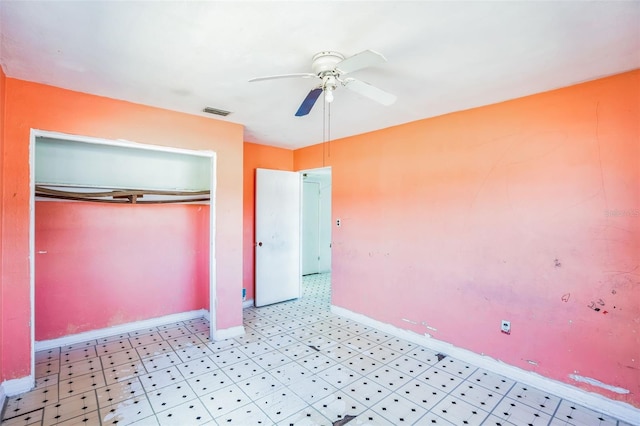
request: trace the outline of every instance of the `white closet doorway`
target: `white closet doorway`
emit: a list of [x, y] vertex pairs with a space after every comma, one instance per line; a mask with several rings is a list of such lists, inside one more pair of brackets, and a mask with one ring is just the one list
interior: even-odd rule
[[[35, 243], [36, 195], [42, 196], [43, 183], [46, 191], [61, 189], [70, 189], [74, 192], [134, 188], [152, 192], [160, 192], [168, 189], [174, 192], [194, 192], [206, 193], [209, 206], [208, 220], [209, 224], [208, 260], [209, 270], [209, 306], [210, 336], [213, 341], [216, 331], [216, 320], [215, 309], [217, 296], [215, 251], [216, 221], [216, 153], [211, 151], [199, 151], [80, 136], [32, 129], [30, 139], [30, 225], [29, 234], [30, 254], [31, 362], [31, 379], [35, 374], [35, 274], [36, 250]], [[135, 191], [126, 197], [134, 204], [138, 196]], [[187, 197], [179, 202], [187, 201], [190, 197], [184, 194], [177, 197]], [[200, 199], [199, 203], [208, 203]], [[203, 246], [202, 254], [206, 253]]]

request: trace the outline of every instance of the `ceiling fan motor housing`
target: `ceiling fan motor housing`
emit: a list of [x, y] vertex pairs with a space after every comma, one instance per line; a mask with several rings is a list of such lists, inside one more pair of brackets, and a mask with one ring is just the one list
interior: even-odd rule
[[335, 68], [338, 63], [344, 60], [344, 56], [338, 52], [330, 51], [324, 51], [318, 53], [313, 57], [312, 68], [313, 73], [314, 73], [320, 77], [322, 77], [327, 74], [337, 75]]

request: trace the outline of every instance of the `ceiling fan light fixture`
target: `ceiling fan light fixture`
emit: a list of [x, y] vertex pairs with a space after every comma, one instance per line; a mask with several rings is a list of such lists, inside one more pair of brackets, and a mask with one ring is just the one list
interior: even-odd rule
[[323, 82], [324, 98], [327, 103], [331, 103], [334, 99], [333, 91], [337, 88], [336, 77], [332, 75], [325, 75], [323, 78]]
[[333, 88], [329, 87], [325, 89], [325, 96], [324, 98], [327, 103], [329, 103], [333, 102], [334, 98], [333, 92]]

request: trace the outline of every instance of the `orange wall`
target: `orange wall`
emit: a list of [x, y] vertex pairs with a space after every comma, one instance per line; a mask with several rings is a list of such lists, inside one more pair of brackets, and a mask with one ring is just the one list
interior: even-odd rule
[[[333, 217], [342, 219], [342, 226], [333, 231], [332, 303], [371, 318], [454, 344], [540, 374], [640, 406], [640, 154], [640, 70], [528, 97], [421, 121], [332, 142], [329, 164], [333, 171]], [[322, 153], [318, 146], [294, 151], [294, 170], [322, 166]], [[628, 390], [626, 395], [574, 382], [568, 375], [575, 374]], [[511, 336], [499, 332], [502, 319], [512, 321]]]
[[[2, 289], [3, 265], [3, 238], [1, 237], [4, 233], [2, 227], [2, 218], [4, 215], [3, 175], [3, 162], [1, 159], [4, 155], [5, 111], [6, 76], [1, 66], [0, 65], [0, 317], [2, 317], [3, 307], [3, 293]], [[0, 383], [4, 380], [3, 369], [4, 350], [3, 327], [0, 325]]]
[[249, 300], [254, 299], [255, 289], [254, 273], [255, 261], [255, 253], [254, 249], [255, 235], [254, 219], [255, 209], [255, 168], [264, 168], [289, 171], [293, 171], [293, 151], [285, 149], [244, 142], [244, 169], [243, 234], [243, 287], [247, 290], [246, 299]]
[[2, 287], [3, 308], [1, 321], [2, 335], [2, 380], [24, 377], [29, 374], [30, 356], [29, 319], [30, 315], [29, 288], [29, 138], [31, 128], [111, 139], [123, 139], [143, 143], [217, 152], [217, 204], [216, 208], [217, 288], [218, 305], [216, 312], [217, 328], [222, 329], [242, 325], [242, 317], [240, 291], [242, 279], [242, 183], [243, 129], [240, 125], [66, 90], [49, 86], [7, 78], [6, 91], [4, 147], [1, 159], [2, 167]]
[[68, 335], [166, 315], [209, 308], [209, 206], [168, 204], [150, 205], [122, 205], [98, 203], [56, 202], [36, 202], [35, 215], [35, 298], [36, 342]]

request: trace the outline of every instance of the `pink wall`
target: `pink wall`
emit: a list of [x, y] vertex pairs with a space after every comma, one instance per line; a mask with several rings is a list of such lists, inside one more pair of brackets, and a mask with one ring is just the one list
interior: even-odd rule
[[3, 153], [0, 159], [2, 166], [2, 266], [1, 287], [3, 306], [0, 321], [2, 332], [2, 380], [27, 376], [30, 372], [30, 356], [29, 243], [29, 137], [31, 128], [110, 139], [123, 139], [142, 143], [201, 150], [212, 150], [217, 152], [217, 203], [216, 228], [218, 304], [216, 314], [217, 327], [223, 329], [242, 325], [241, 297], [242, 273], [242, 185], [243, 129], [241, 125], [71, 91], [39, 84], [7, 78]]
[[[333, 231], [333, 303], [371, 318], [454, 344], [540, 374], [640, 406], [640, 163], [640, 70], [529, 97], [421, 121], [332, 142], [330, 164], [333, 178], [333, 218], [342, 218], [342, 226]], [[322, 151], [317, 146], [294, 151], [294, 170], [322, 166]], [[568, 375], [575, 374], [628, 390], [626, 395], [574, 382]], [[499, 327], [502, 319], [512, 321], [512, 335], [501, 334]]]
[[289, 171], [293, 170], [293, 151], [285, 149], [244, 142], [244, 155], [243, 160], [244, 168], [243, 235], [243, 287], [247, 289], [246, 299], [250, 300], [254, 298], [255, 290], [254, 270], [255, 266], [255, 253], [254, 249], [255, 235], [254, 219], [255, 209], [255, 168], [264, 168]]
[[40, 341], [77, 333], [170, 314], [208, 308], [209, 302], [209, 225], [209, 207], [204, 205], [119, 205], [96, 203], [55, 202], [37, 202], [35, 211], [36, 287], [36, 340]]

